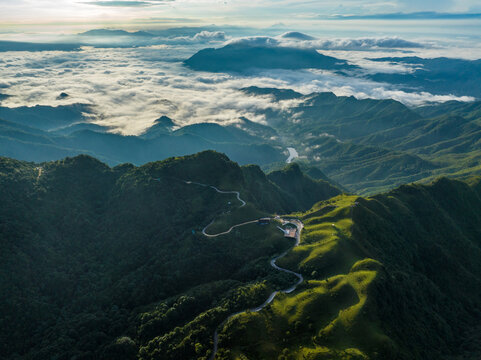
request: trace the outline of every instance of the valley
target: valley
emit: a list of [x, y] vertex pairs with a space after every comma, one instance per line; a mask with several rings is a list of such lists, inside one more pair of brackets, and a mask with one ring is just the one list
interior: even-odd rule
[[225, 126], [213, 123], [202, 123], [175, 128], [175, 122], [167, 117], [160, 118], [140, 136], [125, 136], [111, 133], [105, 128], [86, 129], [92, 125], [83, 121], [81, 111], [88, 111], [80, 105], [45, 109], [47, 115], [39, 115], [28, 128], [18, 120], [19, 115], [29, 119], [31, 114], [37, 114], [37, 109], [25, 108], [0, 112], [0, 129], [0, 148], [3, 154], [24, 160], [41, 162], [86, 153], [112, 165], [128, 162], [139, 165], [150, 161], [189, 154], [210, 149], [222, 152], [241, 164], [258, 164], [267, 172], [281, 168], [294, 160], [305, 167], [314, 168], [321, 172], [319, 179], [328, 179], [349, 191], [364, 195], [369, 195], [389, 190], [406, 183], [417, 181], [429, 182], [440, 176], [466, 177], [480, 174], [479, 160], [481, 156], [479, 147], [481, 111], [479, 102], [467, 103], [456, 102], [412, 108], [392, 100], [357, 99], [350, 97], [338, 97], [331, 93], [316, 93], [305, 95], [280, 89], [251, 87], [241, 90], [253, 98], [270, 97], [280, 104], [284, 101], [296, 101], [297, 105], [287, 111], [270, 111], [258, 114], [266, 117], [267, 125], [254, 123], [242, 117], [233, 124]]

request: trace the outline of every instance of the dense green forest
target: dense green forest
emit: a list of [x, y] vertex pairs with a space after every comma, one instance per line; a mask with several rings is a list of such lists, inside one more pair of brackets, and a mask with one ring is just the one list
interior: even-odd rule
[[[280, 103], [291, 99], [295, 105], [288, 112], [272, 111], [265, 113], [268, 124], [282, 133], [289, 134], [288, 142], [303, 156], [302, 160], [307, 166], [318, 168], [329, 177], [351, 191], [361, 195], [371, 195], [392, 189], [397, 186], [415, 181], [429, 182], [440, 176], [462, 177], [481, 174], [480, 162], [481, 110], [481, 102], [464, 103], [455, 101], [418, 107], [408, 107], [394, 100], [357, 99], [353, 97], [337, 96], [332, 93], [316, 93], [305, 95], [291, 91], [252, 87], [243, 89], [247, 94], [260, 97], [269, 96]], [[262, 167], [270, 170], [275, 169], [275, 165], [269, 164]]]
[[[406, 185], [388, 193], [367, 198], [343, 194], [325, 180], [313, 180], [295, 164], [266, 176], [257, 166], [240, 167], [224, 155], [209, 151], [186, 157], [172, 158], [138, 167], [126, 164], [112, 168], [87, 155], [39, 164], [0, 158], [0, 232], [2, 240], [0, 244], [0, 355], [7, 359], [208, 359], [212, 355], [214, 331], [230, 314], [262, 304], [272, 291], [290, 286], [296, 281], [292, 275], [277, 271], [269, 265], [271, 257], [291, 248], [293, 243], [282, 236], [275, 223], [265, 226], [250, 224], [218, 238], [206, 238], [200, 231], [215, 218], [210, 231], [223, 231], [233, 224], [276, 213], [293, 213], [305, 223], [301, 244], [278, 261], [280, 266], [303, 273], [305, 281], [291, 294], [279, 294], [264, 311], [238, 314], [220, 327], [218, 359], [477, 359], [481, 354], [480, 322], [481, 318], [481, 181], [476, 177], [464, 182], [443, 178], [430, 185]], [[220, 194], [211, 188], [184, 182], [188, 180], [239, 192], [248, 205], [242, 208], [235, 194]]]
[[[297, 195], [296, 190], [270, 180], [257, 166], [240, 167], [225, 156], [214, 152], [204, 152], [196, 155], [147, 164], [141, 167], [126, 164], [111, 168], [91, 157], [81, 156], [48, 163], [37, 164], [0, 158], [0, 247], [0, 353], [2, 358], [17, 359], [135, 359], [138, 353], [144, 358], [182, 359], [209, 356], [214, 330], [230, 313], [262, 303], [269, 292], [292, 282], [292, 278], [274, 271], [269, 265], [269, 257], [292, 246], [274, 224], [264, 227], [254, 224], [217, 239], [208, 239], [201, 234], [202, 228], [223, 213], [230, 212], [240, 221], [254, 220], [275, 211], [282, 213], [309, 208], [316, 200]], [[286, 175], [318, 194], [339, 194], [339, 190], [324, 181], [313, 180], [298, 170]], [[185, 179], [216, 186], [224, 190], [237, 190], [248, 203], [246, 211], [236, 213], [239, 203], [233, 194], [221, 194], [208, 187], [186, 184]], [[221, 216], [216, 227], [223, 227]]]

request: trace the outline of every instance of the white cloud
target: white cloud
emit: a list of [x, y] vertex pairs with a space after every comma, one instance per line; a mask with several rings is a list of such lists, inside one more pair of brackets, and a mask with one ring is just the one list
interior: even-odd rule
[[278, 40], [274, 38], [265, 36], [257, 36], [255, 37], [238, 38], [236, 39], [231, 40], [226, 44], [228, 45], [232, 44], [245, 46], [260, 47], [266, 47], [271, 46], [273, 47], [278, 46], [283, 44]]
[[424, 44], [417, 42], [405, 40], [398, 37], [382, 37], [380, 38], [370, 38], [346, 39], [324, 40], [312, 41], [312, 46], [320, 49], [337, 50], [372, 50], [388, 48], [389, 49], [403, 49], [424, 48], [429, 46], [428, 44]]
[[207, 43], [219, 44], [219, 45], [228, 39], [224, 31], [209, 31], [203, 30], [192, 36], [163, 37], [156, 37], [148, 40], [144, 45], [154, 45], [152, 44], [161, 45], [180, 45], [209, 44]]
[[232, 44], [248, 46], [260, 46], [264, 47], [269, 46], [275, 47], [276, 46], [307, 48], [314, 48], [320, 50], [345, 50], [368, 51], [388, 49], [421, 49], [433, 47], [433, 42], [421, 42], [406, 40], [395, 36], [391, 37], [351, 38], [317, 39], [307, 34], [296, 32], [289, 32], [275, 37], [261, 36], [238, 38], [230, 40], [225, 44]]
[[[355, 96], [359, 98], [393, 98], [408, 104], [417, 105], [427, 101], [471, 100], [465, 97], [441, 96], [425, 93], [405, 93], [390, 85], [377, 83], [366, 79], [344, 76], [325, 71], [307, 71], [269, 70], [257, 73], [253, 77], [196, 72], [183, 67], [178, 59], [187, 57], [202, 46], [160, 46], [129, 49], [103, 49], [87, 48], [79, 52], [3, 53], [0, 65], [2, 92], [12, 96], [3, 100], [2, 106], [31, 106], [39, 104], [56, 106], [61, 104], [78, 103], [91, 104], [96, 113], [95, 123], [113, 127], [116, 131], [128, 134], [138, 134], [151, 125], [153, 121], [163, 115], [169, 116], [182, 125], [200, 122], [234, 123], [241, 115], [258, 122], [264, 122], [263, 111], [270, 109], [288, 112], [299, 100], [276, 102], [268, 96], [254, 97], [245, 94], [238, 89], [249, 86], [289, 88], [305, 94], [324, 91], [331, 91], [338, 95]], [[66, 99], [59, 101], [57, 97], [62, 91], [71, 95]], [[222, 35], [204, 33], [198, 37], [215, 38]], [[361, 55], [351, 60], [368, 63]], [[389, 64], [378, 63], [374, 66], [389, 68]], [[362, 52], [353, 53], [344, 52], [346, 56], [351, 54], [366, 54]], [[407, 69], [395, 69], [402, 72]]]
[[[89, 49], [76, 53], [45, 52], [41, 53], [4, 53], [4, 59], [8, 66], [0, 66], [3, 80], [8, 86], [5, 92], [14, 96], [5, 100], [2, 106], [31, 106], [39, 104], [53, 106], [72, 103], [90, 103], [98, 114], [96, 123], [111, 126], [120, 132], [128, 134], [138, 134], [151, 125], [156, 118], [166, 115], [182, 124], [211, 121], [226, 122], [235, 122], [240, 115], [262, 123], [263, 117], [258, 111], [270, 108], [280, 108], [286, 105], [276, 103], [267, 98], [256, 98], [245, 95], [237, 89], [251, 85], [282, 86], [283, 81], [260, 77], [255, 79], [243, 78], [220, 74], [204, 74], [191, 71], [183, 67], [180, 63], [158, 60], [163, 57], [168, 58], [171, 48], [141, 48], [137, 49]], [[70, 95], [67, 100], [58, 101], [57, 97], [63, 91]]]
[[225, 41], [226, 37], [225, 32], [221, 31], [212, 32], [210, 31], [201, 31], [194, 36], [193, 39], [202, 42], [215, 40], [213, 41]]

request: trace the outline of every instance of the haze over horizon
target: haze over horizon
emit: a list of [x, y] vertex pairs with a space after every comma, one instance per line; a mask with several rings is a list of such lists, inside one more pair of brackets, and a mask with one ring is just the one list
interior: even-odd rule
[[[481, 13], [481, 6], [478, 1], [472, 0], [415, 1], [409, 0], [399, 0], [387, 2], [379, 0], [366, 2], [355, 0], [339, 2], [333, 1], [320, 1], [264, 0], [253, 3], [237, 0], [226, 1], [198, 0], [105, 0], [88, 0], [82, 1], [70, 0], [59, 2], [48, 0], [1, 0], [0, 21], [3, 29], [13, 30], [17, 27], [39, 29], [47, 29], [55, 26], [56, 30], [87, 26], [112, 26], [134, 28], [150, 26], [157, 27], [210, 24], [266, 27], [281, 23], [302, 28], [314, 27], [322, 24], [324, 19], [354, 18], [359, 20], [365, 17], [371, 19], [383, 19], [386, 14], [405, 14], [404, 19], [433, 18], [433, 14], [453, 15], [459, 19], [471, 19], [473, 15]], [[420, 16], [419, 12], [428, 12]]]

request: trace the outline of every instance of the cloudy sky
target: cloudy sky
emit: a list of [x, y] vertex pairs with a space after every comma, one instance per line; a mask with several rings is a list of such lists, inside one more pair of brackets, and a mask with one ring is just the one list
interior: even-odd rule
[[448, 13], [466, 13], [481, 12], [480, 0], [392, 0], [388, 1], [378, 0], [354, 0], [344, 1], [322, 0], [258, 0], [249, 2], [244, 0], [61, 0], [0, 0], [0, 22], [3, 27], [26, 25], [71, 24], [111, 24], [128, 23], [133, 24], [154, 22], [158, 24], [214, 23], [219, 24], [242, 24], [249, 25], [281, 22], [286, 23], [302, 23], [333, 15], [366, 15], [402, 12], [406, 13], [422, 11], [432, 11]]

